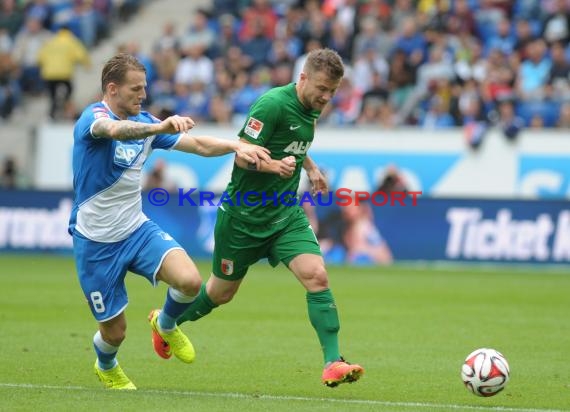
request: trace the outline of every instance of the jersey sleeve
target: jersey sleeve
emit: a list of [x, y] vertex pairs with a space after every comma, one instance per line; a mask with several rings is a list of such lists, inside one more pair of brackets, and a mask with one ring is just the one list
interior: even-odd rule
[[80, 118], [77, 123], [76, 128], [78, 128], [80, 132], [78, 135], [86, 139], [97, 139], [98, 137], [93, 134], [93, 127], [96, 122], [102, 119], [108, 119], [112, 118], [111, 114], [105, 106], [101, 104], [95, 104], [86, 108], [83, 112]]
[[[161, 134], [155, 135], [151, 145], [152, 149], [158, 149], [171, 150], [178, 142], [182, 136], [181, 132], [176, 134]], [[162, 121], [151, 114], [145, 112], [144, 114], [146, 117], [148, 122], [154, 124], [159, 123]]]
[[238, 134], [238, 136], [245, 139], [251, 143], [262, 146], [266, 146], [277, 124], [282, 109], [276, 100], [266, 96], [263, 96], [255, 102], [251, 108], [245, 123], [244, 125]]

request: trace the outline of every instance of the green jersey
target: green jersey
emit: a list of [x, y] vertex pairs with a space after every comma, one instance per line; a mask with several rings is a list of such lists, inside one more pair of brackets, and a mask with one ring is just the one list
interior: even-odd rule
[[297, 206], [291, 206], [298, 202], [297, 194], [303, 162], [314, 138], [315, 124], [321, 112], [305, 108], [298, 99], [294, 83], [285, 86], [273, 88], [260, 97], [252, 106], [245, 123], [238, 135], [254, 144], [266, 147], [271, 151], [270, 157], [279, 160], [292, 155], [296, 158], [296, 170], [291, 178], [283, 178], [275, 174], [243, 169], [234, 165], [231, 180], [227, 187], [222, 206], [232, 216], [254, 224], [265, 224], [285, 221]]

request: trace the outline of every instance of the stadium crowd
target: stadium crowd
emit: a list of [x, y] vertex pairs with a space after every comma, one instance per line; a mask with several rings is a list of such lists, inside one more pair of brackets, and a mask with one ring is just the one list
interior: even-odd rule
[[[120, 48], [136, 55], [146, 66], [149, 80], [147, 104], [153, 112], [165, 116], [175, 113], [192, 116], [195, 120], [240, 125], [253, 101], [271, 87], [286, 84], [296, 79], [308, 51], [322, 46], [338, 50], [349, 69], [334, 100], [321, 116], [321, 122], [336, 125], [366, 124], [384, 128], [412, 125], [431, 129], [460, 126], [472, 131], [473, 146], [487, 125], [503, 125], [506, 137], [515, 138], [522, 127], [570, 127], [570, 0], [240, 0], [212, 0], [212, 8], [194, 13], [185, 28], [167, 24], [158, 33], [150, 54], [141, 53], [136, 40]], [[111, 32], [113, 18], [124, 18], [137, 8], [139, 0], [121, 2], [126, 9], [118, 13], [112, 0], [33, 0], [21, 6], [14, 0], [3, 0], [0, 15], [0, 114], [5, 117], [11, 113], [6, 101], [14, 105], [22, 98], [44, 92], [46, 83], [36, 56], [52, 33], [62, 27], [71, 31], [88, 50]], [[65, 4], [65, 11], [57, 9]]]

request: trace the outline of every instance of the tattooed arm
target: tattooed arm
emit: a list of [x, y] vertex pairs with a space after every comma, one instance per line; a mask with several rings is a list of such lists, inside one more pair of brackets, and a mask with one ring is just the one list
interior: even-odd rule
[[144, 123], [127, 120], [115, 120], [104, 118], [97, 121], [93, 124], [92, 132], [94, 136], [102, 138], [109, 138], [119, 140], [129, 140], [142, 138], [157, 134], [172, 134], [184, 132], [190, 129], [194, 126], [194, 121], [190, 118], [176, 115], [169, 117], [160, 123], [152, 124]]

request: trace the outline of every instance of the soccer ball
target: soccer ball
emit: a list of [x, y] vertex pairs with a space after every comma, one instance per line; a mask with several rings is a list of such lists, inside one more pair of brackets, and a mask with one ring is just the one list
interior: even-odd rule
[[481, 348], [474, 351], [467, 356], [462, 366], [461, 372], [461, 376], [466, 388], [474, 394], [478, 396], [487, 397], [494, 396], [505, 388], [510, 376], [510, 369], [506, 358], [499, 352], [493, 349], [485, 348]]

